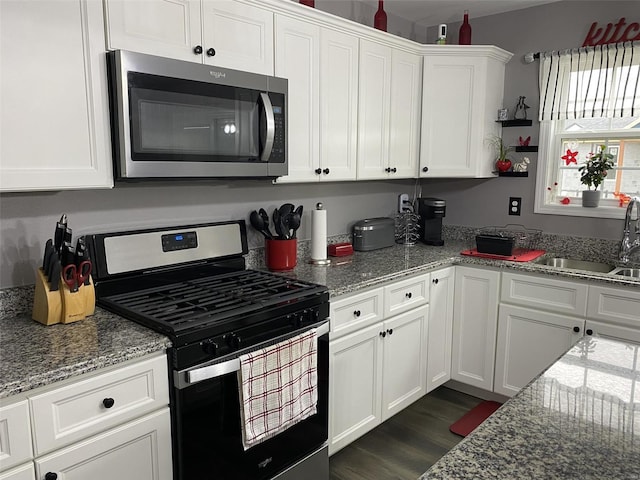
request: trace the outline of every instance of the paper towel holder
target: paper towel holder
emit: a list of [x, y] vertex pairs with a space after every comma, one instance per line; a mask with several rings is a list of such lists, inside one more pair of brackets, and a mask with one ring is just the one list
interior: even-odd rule
[[[311, 258], [308, 263], [315, 266], [328, 266], [331, 262], [331, 260], [327, 258], [326, 248], [326, 240], [325, 238], [324, 254], [325, 258], [321, 259], [317, 259]], [[323, 205], [324, 204], [320, 203], [320, 202], [316, 204], [316, 210], [324, 210]], [[312, 243], [313, 241], [313, 211], [312, 213]], [[313, 246], [312, 249], [313, 251]]]

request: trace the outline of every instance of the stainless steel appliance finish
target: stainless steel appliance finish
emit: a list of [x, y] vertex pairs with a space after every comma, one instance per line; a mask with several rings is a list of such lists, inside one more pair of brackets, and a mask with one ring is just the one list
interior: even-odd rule
[[[98, 305], [169, 336], [172, 342], [168, 355], [170, 376], [174, 473], [176, 480], [199, 480], [207, 477], [225, 480], [261, 480], [303, 478], [327, 480], [329, 340], [328, 336], [329, 295], [326, 287], [266, 272], [245, 269], [243, 254], [248, 253], [244, 220], [207, 224], [90, 235], [86, 237], [95, 267], [95, 286]], [[318, 389], [317, 413], [245, 451], [242, 444], [238, 379], [239, 356], [279, 342], [315, 328], [318, 335], [317, 363]], [[139, 252], [138, 258], [126, 269], [129, 248]], [[225, 249], [216, 257], [209, 257], [219, 242], [225, 242]], [[110, 262], [118, 264], [117, 273], [112, 273]], [[149, 244], [147, 249], [140, 249], [141, 240]]]
[[107, 53], [116, 177], [120, 179], [207, 177], [276, 177], [288, 174], [287, 149], [287, 103], [288, 83], [285, 79], [119, 50]]
[[393, 246], [395, 243], [395, 222], [393, 218], [381, 217], [376, 218], [365, 219], [355, 223], [352, 230], [353, 240], [353, 248], [357, 251], [368, 251]]

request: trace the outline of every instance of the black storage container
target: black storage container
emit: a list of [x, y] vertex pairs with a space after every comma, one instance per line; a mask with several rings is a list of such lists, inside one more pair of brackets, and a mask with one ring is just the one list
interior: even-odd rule
[[476, 244], [478, 253], [483, 253], [506, 256], [511, 256], [514, 245], [514, 238], [497, 235], [481, 234], [476, 236]]

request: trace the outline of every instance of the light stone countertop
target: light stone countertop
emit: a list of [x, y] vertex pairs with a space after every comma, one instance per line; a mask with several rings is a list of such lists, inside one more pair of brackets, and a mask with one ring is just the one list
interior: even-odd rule
[[420, 480], [452, 480], [456, 479], [519, 480], [541, 479], [550, 480], [623, 480], [640, 479], [640, 346], [596, 337], [585, 337], [543, 373], [507, 402], [421, 476]]
[[[170, 346], [169, 338], [98, 307], [94, 316], [73, 324], [45, 326], [31, 320], [31, 309], [33, 298], [33, 287], [19, 287], [0, 291], [0, 398], [6, 397], [164, 349]], [[540, 273], [573, 279], [594, 281], [623, 287], [640, 288], [640, 280], [608, 275], [566, 270], [534, 264], [491, 260], [459, 255], [469, 246], [465, 242], [447, 241], [443, 248], [420, 244], [409, 246], [398, 245], [370, 252], [358, 252], [346, 257], [332, 257], [332, 265], [325, 267], [310, 265], [303, 249], [295, 269], [282, 275], [326, 285], [332, 297], [351, 293], [405, 277], [452, 265], [476, 265], [523, 272]], [[265, 268], [255, 261], [255, 252], [253, 261], [248, 262], [250, 268]]]

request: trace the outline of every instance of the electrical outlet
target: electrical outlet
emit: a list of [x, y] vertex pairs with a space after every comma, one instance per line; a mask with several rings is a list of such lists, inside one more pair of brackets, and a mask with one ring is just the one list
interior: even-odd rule
[[398, 196], [398, 212], [402, 212], [405, 210], [405, 206], [410, 203], [409, 202], [409, 195], [407, 194], [402, 194]]
[[521, 214], [522, 198], [520, 197], [510, 197], [509, 200], [509, 215], [513, 215], [520, 216]]

